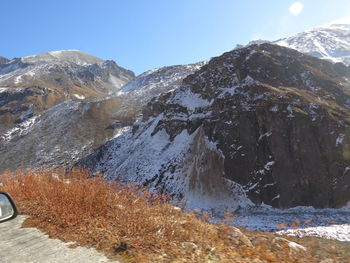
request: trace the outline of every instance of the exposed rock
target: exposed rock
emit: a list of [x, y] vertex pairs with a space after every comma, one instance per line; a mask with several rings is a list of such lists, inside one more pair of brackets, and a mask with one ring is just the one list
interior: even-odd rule
[[272, 246], [276, 246], [278, 250], [279, 249], [282, 249], [287, 246], [288, 247], [291, 254], [297, 255], [303, 252], [307, 251], [307, 249], [303, 246], [294, 242], [288, 240], [283, 238], [277, 237], [272, 240]]
[[183, 174], [188, 181], [188, 194], [194, 197], [199, 196], [206, 196], [211, 197], [214, 199], [228, 200], [230, 197], [230, 190], [224, 180], [224, 161], [223, 156], [219, 154], [216, 150], [208, 148], [203, 128], [198, 128], [193, 140], [190, 150], [191, 153], [181, 166], [183, 167]]
[[253, 245], [250, 239], [245, 235], [237, 228], [233, 227], [231, 227], [230, 230], [230, 238], [237, 243], [235, 244], [238, 245], [243, 245], [251, 247], [253, 247]]

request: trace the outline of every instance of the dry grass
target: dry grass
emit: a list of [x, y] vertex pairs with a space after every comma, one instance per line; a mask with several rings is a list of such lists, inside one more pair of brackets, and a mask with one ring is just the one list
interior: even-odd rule
[[286, 245], [273, 245], [274, 235], [245, 231], [254, 246], [250, 246], [231, 235], [233, 228], [224, 224], [212, 224], [208, 222], [208, 216], [200, 216], [185, 211], [168, 203], [165, 196], [149, 192], [135, 185], [123, 186], [117, 182], [106, 183], [101, 176], [89, 179], [86, 171], [74, 170], [67, 175], [62, 171], [27, 171], [19, 171], [15, 174], [5, 174], [0, 177], [1, 182], [0, 189], [9, 192], [15, 199], [22, 214], [26, 214], [30, 216], [25, 222], [25, 226], [35, 226], [55, 238], [59, 238], [65, 241], [74, 241], [78, 245], [95, 247], [110, 257], [127, 262], [275, 262], [319, 262], [308, 252], [298, 256]]

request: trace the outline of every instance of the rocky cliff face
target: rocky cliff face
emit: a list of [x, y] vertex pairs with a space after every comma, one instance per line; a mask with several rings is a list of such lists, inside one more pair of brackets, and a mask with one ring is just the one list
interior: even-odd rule
[[137, 181], [152, 188], [171, 192], [190, 201], [195, 206], [245, 205], [251, 201], [257, 204], [263, 203], [278, 207], [291, 207], [301, 205], [311, 205], [317, 207], [338, 207], [346, 204], [350, 199], [350, 153], [349, 149], [350, 79], [350, 69], [341, 63], [335, 64], [309, 56], [287, 48], [269, 44], [262, 44], [234, 50], [212, 60], [195, 73], [187, 77], [178, 89], [153, 99], [144, 110], [143, 120], [136, 123], [132, 129], [106, 144], [89, 157], [81, 161], [79, 165], [91, 167], [97, 172], [105, 172], [110, 179], [119, 179], [127, 181]]

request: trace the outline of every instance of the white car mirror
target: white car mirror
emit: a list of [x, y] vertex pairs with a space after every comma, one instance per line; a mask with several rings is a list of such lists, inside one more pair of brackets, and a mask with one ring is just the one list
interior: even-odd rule
[[0, 191], [0, 223], [5, 221], [10, 220], [16, 217], [18, 213], [18, 212], [17, 208], [13, 200], [10, 195], [5, 192]]

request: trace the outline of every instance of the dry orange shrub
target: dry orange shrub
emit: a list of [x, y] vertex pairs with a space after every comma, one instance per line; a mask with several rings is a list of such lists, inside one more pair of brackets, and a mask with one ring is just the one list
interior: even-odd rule
[[272, 235], [250, 232], [250, 237], [263, 236], [267, 240], [252, 247], [240, 244], [231, 237], [231, 227], [226, 224], [210, 224], [208, 216], [201, 218], [194, 213], [187, 212], [170, 204], [166, 196], [148, 192], [144, 189], [135, 185], [122, 185], [117, 182], [105, 182], [102, 175], [92, 178], [88, 178], [88, 172], [83, 170], [73, 170], [67, 174], [62, 170], [20, 170], [14, 174], [6, 173], [0, 177], [0, 189], [9, 192], [17, 202], [21, 213], [31, 216], [26, 220], [25, 225], [38, 227], [52, 237], [61, 239], [65, 241], [74, 241], [78, 245], [95, 247], [109, 256], [127, 262], [298, 262], [316, 262], [308, 253], [302, 257], [296, 257], [290, 254], [288, 247], [276, 249], [271, 246]]

